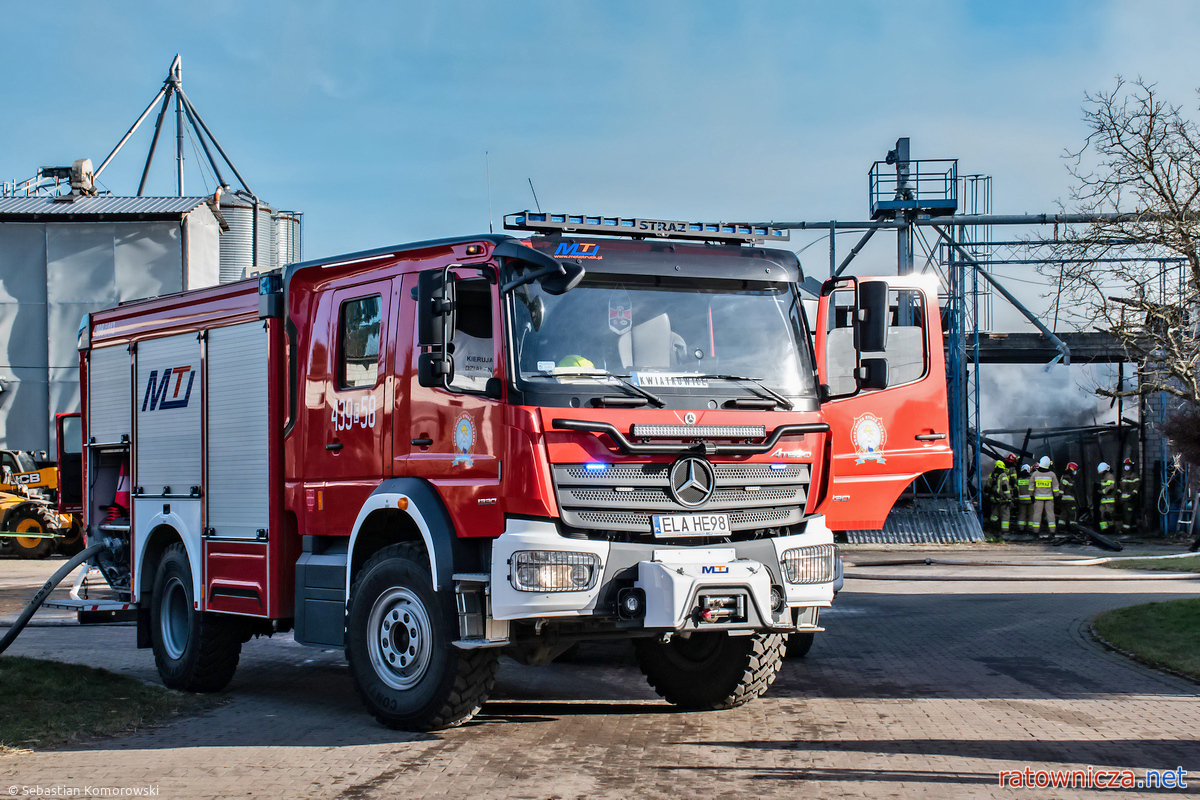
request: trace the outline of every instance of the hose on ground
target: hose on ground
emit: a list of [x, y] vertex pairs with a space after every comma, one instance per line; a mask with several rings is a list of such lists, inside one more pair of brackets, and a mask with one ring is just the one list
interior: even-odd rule
[[[1200, 574], [1193, 573], [1145, 574], [1080, 575], [994, 576], [967, 576], [872, 574], [846, 570], [843, 576], [848, 579], [870, 580], [960, 582], [1084, 581], [1125, 581], [1200, 580]], [[1096, 566], [1112, 562], [1136, 560], [1166, 560], [1194, 555], [1185, 552], [1171, 555], [1105, 557], [1085, 559], [1011, 561], [924, 558], [918, 559], [898, 559], [863, 562], [844, 561], [845, 566], [860, 568], [921, 565], [963, 566], [1048, 567]]]
[[63, 580], [80, 565], [84, 563], [94, 555], [106, 549], [107, 545], [101, 542], [91, 545], [65, 562], [46, 582], [21, 613], [8, 631], [0, 641], [0, 655], [4, 652], [18, 636], [38, 609], [62, 580]]
[[1082, 559], [1066, 559], [1018, 560], [1014, 561], [1000, 560], [977, 560], [926, 558], [914, 559], [900, 559], [864, 562], [844, 560], [844, 565], [856, 567], [901, 566], [918, 565], [975, 566], [1095, 566], [1113, 562], [1135, 560], [1162, 560], [1194, 556], [1193, 552], [1184, 552], [1175, 554], [1162, 555], [1105, 557]]

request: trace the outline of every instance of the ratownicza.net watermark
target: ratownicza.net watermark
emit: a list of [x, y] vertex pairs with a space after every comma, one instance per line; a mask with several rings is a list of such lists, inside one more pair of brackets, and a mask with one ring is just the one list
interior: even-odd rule
[[1187, 788], [1186, 777], [1188, 772], [1181, 767], [1170, 770], [1146, 769], [1140, 775], [1133, 769], [1107, 769], [1088, 766], [1084, 769], [1039, 770], [1028, 767], [1022, 769], [998, 770], [998, 782], [1000, 787], [1017, 788], [1127, 789]]

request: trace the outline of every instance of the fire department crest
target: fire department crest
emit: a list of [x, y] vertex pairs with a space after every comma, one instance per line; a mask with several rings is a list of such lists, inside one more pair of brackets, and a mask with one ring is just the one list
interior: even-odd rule
[[875, 461], [879, 463], [885, 463], [883, 447], [886, 442], [886, 430], [882, 421], [872, 413], [867, 413], [854, 419], [851, 436], [858, 458], [855, 463], [861, 464], [867, 461]]
[[475, 431], [474, 424], [469, 414], [463, 413], [457, 419], [454, 428], [454, 444], [456, 455], [450, 466], [461, 464], [469, 468], [473, 466], [471, 451], [475, 442]]
[[626, 333], [632, 326], [632, 304], [629, 295], [626, 291], [618, 289], [612, 292], [610, 296], [609, 307], [608, 328], [618, 334]]

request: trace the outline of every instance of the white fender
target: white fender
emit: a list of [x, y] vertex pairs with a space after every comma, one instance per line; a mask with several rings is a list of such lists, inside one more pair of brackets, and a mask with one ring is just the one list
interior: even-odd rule
[[348, 546], [345, 587], [345, 596], [348, 603], [351, 586], [351, 571], [357, 538], [362, 526], [370, 514], [377, 510], [390, 508], [399, 510], [415, 522], [423, 538], [429, 557], [432, 580], [435, 587], [439, 585], [438, 575], [439, 571], [432, 538], [429, 527], [415, 502], [407, 495], [400, 493], [384, 493], [373, 494], [365, 501], [358, 514], [353, 527]]
[[[197, 608], [204, 610], [206, 597], [203, 588], [203, 551], [201, 537], [201, 502], [197, 500], [186, 500], [172, 499], [169, 503], [172, 512], [166, 514], [162, 513], [163, 500], [157, 498], [149, 499], [134, 498], [135, 540], [136, 551], [134, 561], [136, 572], [131, 588], [133, 601], [138, 602], [145, 564], [145, 554], [151, 531], [163, 525], [171, 527], [179, 533], [187, 553], [192, 573], [194, 597], [198, 603]], [[155, 576], [150, 576], [151, 586]]]

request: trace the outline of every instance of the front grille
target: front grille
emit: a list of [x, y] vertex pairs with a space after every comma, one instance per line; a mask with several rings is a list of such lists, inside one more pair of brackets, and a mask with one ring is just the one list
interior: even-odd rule
[[641, 464], [598, 465], [564, 464], [552, 466], [555, 489], [563, 521], [573, 527], [597, 531], [618, 531], [652, 536], [651, 516], [655, 514], [690, 513], [727, 513], [734, 532], [749, 532], [768, 527], [782, 527], [801, 523], [810, 480], [810, 469], [808, 464], [787, 464], [776, 470], [769, 464], [713, 463], [716, 482], [714, 491], [708, 502], [696, 508], [685, 507], [676, 502], [669, 489], [671, 463], [656, 462]]

